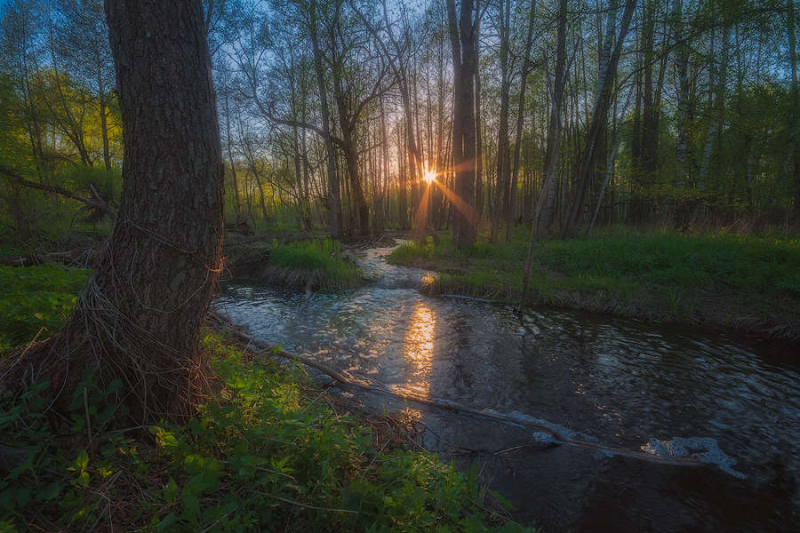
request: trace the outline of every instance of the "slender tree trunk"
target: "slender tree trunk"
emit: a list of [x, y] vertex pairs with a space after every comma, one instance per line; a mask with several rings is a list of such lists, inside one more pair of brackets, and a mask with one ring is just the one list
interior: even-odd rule
[[678, 136], [676, 146], [676, 156], [678, 165], [676, 185], [679, 189], [685, 186], [687, 179], [687, 158], [689, 134], [688, 128], [689, 114], [689, 79], [688, 74], [689, 44], [683, 42], [685, 36], [682, 7], [683, 0], [673, 0], [673, 11], [675, 19], [675, 39], [677, 47], [676, 62], [679, 81], [677, 107]]
[[506, 241], [510, 242], [512, 236], [513, 226], [513, 218], [516, 202], [522, 134], [524, 120], [525, 102], [528, 76], [531, 66], [530, 56], [533, 42], [533, 31], [535, 19], [536, 4], [536, 0], [531, 0], [525, 51], [521, 76], [516, 128], [510, 192], [510, 208], [506, 215]]
[[388, 183], [389, 175], [389, 137], [388, 139], [385, 117], [384, 97], [380, 97], [380, 115], [381, 137], [381, 183], [375, 194], [379, 200], [380, 226], [382, 230], [385, 225], [386, 217], [386, 207], [387, 197], [385, 184]]
[[474, 82], [478, 61], [478, 50], [477, 35], [473, 13], [474, 5], [473, 0], [462, 0], [458, 17], [454, 0], [447, 0], [448, 24], [452, 50], [454, 77], [453, 157], [455, 169], [455, 182], [454, 187], [458, 205], [454, 205], [453, 233], [456, 246], [463, 247], [472, 244], [477, 233], [477, 218], [472, 204], [475, 185], [475, 145]]
[[501, 217], [506, 220], [510, 211], [510, 196], [509, 187], [510, 167], [509, 120], [510, 78], [509, 68], [510, 0], [500, 0], [499, 4], [500, 26], [500, 49], [499, 54], [501, 79], [500, 92], [500, 108], [497, 147], [496, 174], [495, 207], [492, 223], [491, 238], [494, 242], [497, 238]]
[[787, 35], [789, 43], [789, 58], [791, 74], [791, 82], [792, 110], [790, 114], [789, 159], [793, 167], [794, 181], [794, 210], [796, 215], [800, 213], [800, 95], [800, 85], [798, 78], [797, 40], [796, 35], [796, 0], [787, 0]]
[[[237, 220], [238, 224], [241, 211], [237, 178], [235, 163], [233, 158], [231, 125], [230, 118], [229, 96], [228, 94], [229, 88], [225, 86], [225, 96], [224, 101], [225, 105], [226, 127], [226, 145], [229, 165], [231, 170], [231, 174], [233, 185], [233, 190]], [[225, 79], [227, 80], [227, 75]]]
[[[481, 99], [481, 80], [480, 65], [478, 65], [475, 74], [475, 121], [476, 143], [475, 180], [475, 206], [478, 214], [479, 220], [482, 219], [485, 212], [485, 191], [489, 191], [488, 186], [484, 186], [483, 168], [484, 164], [483, 151], [483, 125]], [[480, 21], [476, 26], [476, 31], [480, 33]]]
[[106, 170], [110, 171], [112, 167], [111, 162], [109, 140], [107, 118], [107, 114], [108, 110], [106, 100], [105, 89], [100, 79], [100, 95], [98, 99], [99, 107], [100, 124], [103, 149], [103, 159]]
[[[615, 83], [617, 67], [627, 33], [632, 17], [635, 5], [635, 0], [627, 0], [623, 14], [619, 32], [615, 38], [617, 0], [612, 0], [611, 8], [608, 15], [607, 30], [603, 53], [605, 60], [601, 62], [591, 120], [579, 165], [579, 173], [571, 208], [568, 212], [564, 229], [570, 232], [578, 223], [582, 217], [591, 178], [595, 171], [595, 166], [600, 142], [603, 137], [602, 133], [607, 127], [607, 117]], [[616, 40], [616, 45], [611, 44]]]
[[566, 32], [567, 0], [560, 0], [558, 16], [556, 66], [552, 90], [551, 114], [549, 120], [545, 161], [543, 176], [543, 186], [534, 215], [533, 233], [537, 234], [547, 229], [554, 222], [554, 218], [559, 153], [561, 138], [561, 119], [564, 89], [566, 84]]
[[327, 155], [328, 193], [329, 224], [331, 237], [338, 239], [341, 234], [341, 208], [339, 183], [336, 171], [336, 157], [331, 134], [330, 117], [325, 80], [325, 72], [322, 60], [322, 54], [319, 43], [317, 19], [317, 0], [312, 0], [309, 7], [311, 27], [310, 36], [312, 44], [315, 71], [319, 95], [322, 122], [323, 138]]

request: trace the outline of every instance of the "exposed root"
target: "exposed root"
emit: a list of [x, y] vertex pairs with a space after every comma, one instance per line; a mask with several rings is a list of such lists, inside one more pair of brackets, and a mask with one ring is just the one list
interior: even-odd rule
[[75, 394], [83, 395], [85, 390], [77, 390], [88, 371], [93, 372], [94, 383], [102, 390], [107, 390], [111, 383], [117, 381], [122, 384], [109, 400], [115, 403], [120, 422], [142, 425], [162, 419], [178, 420], [192, 413], [195, 406], [207, 396], [210, 388], [207, 358], [196, 350], [183, 352], [163, 342], [151, 332], [132, 321], [124, 310], [119, 309], [93, 277], [79, 298], [73, 311], [61, 331], [49, 339], [35, 342], [7, 356], [0, 374], [0, 393], [22, 394], [36, 384], [49, 383], [49, 396], [52, 401], [47, 411], [54, 421], [68, 421], [64, 415]]

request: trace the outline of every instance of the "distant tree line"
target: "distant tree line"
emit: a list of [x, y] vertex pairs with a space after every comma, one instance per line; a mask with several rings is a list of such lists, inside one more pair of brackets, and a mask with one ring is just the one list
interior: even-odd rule
[[[598, 224], [669, 224], [679, 228], [710, 223], [729, 224], [740, 219], [780, 222], [793, 220], [800, 207], [800, 95], [797, 58], [798, 1], [788, 0], [422, 0], [407, 2], [361, 0], [206, 0], [205, 8], [226, 170], [226, 217], [228, 224], [288, 223], [302, 231], [325, 226], [334, 237], [369, 234], [386, 228], [408, 228], [424, 214], [428, 227], [453, 227], [457, 243], [470, 243], [482, 223], [493, 239], [508, 239], [515, 225], [528, 224], [538, 232], [572, 235]], [[0, 190], [0, 224], [23, 236], [32, 233], [44, 214], [61, 211], [71, 216], [77, 205], [98, 218], [117, 202], [123, 141], [107, 30], [101, 0], [9, 0], [0, 10], [0, 178], [9, 184]], [[90, 203], [80, 206], [57, 190], [69, 190]], [[427, 172], [436, 172], [437, 187], [422, 179]]]

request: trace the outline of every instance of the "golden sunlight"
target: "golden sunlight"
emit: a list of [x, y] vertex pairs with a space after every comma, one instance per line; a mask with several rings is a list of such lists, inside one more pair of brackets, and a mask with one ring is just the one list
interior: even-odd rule
[[423, 179], [429, 184], [435, 181], [436, 177], [436, 171], [433, 169], [426, 169], [426, 170], [423, 176]]
[[436, 318], [433, 310], [423, 302], [418, 302], [415, 307], [410, 318], [409, 327], [405, 336], [404, 356], [411, 365], [411, 374], [407, 388], [423, 396], [427, 396], [430, 387], [429, 378], [434, 352], [434, 335], [436, 328]]

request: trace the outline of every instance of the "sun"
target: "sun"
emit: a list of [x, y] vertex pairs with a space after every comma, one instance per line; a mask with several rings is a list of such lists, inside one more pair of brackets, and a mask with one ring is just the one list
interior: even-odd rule
[[435, 170], [431, 169], [429, 169], [424, 173], [423, 178], [427, 183], [432, 183], [436, 178], [436, 174]]

